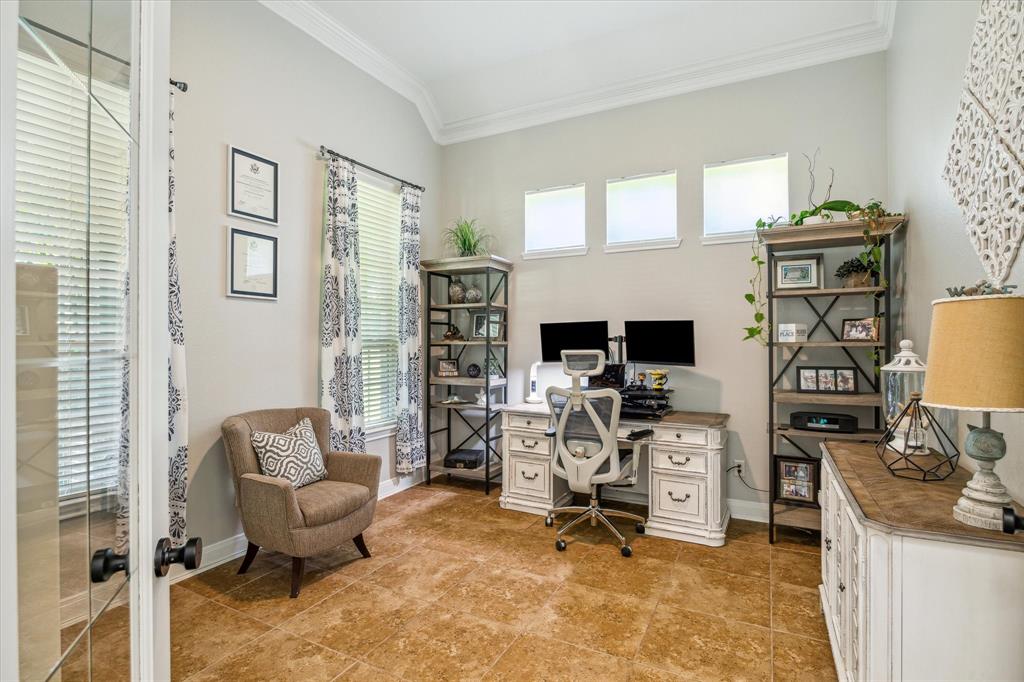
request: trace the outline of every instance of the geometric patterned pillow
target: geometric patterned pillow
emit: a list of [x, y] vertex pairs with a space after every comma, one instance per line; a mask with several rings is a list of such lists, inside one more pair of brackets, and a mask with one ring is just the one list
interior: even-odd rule
[[282, 434], [263, 432], [253, 432], [251, 438], [263, 475], [287, 479], [295, 489], [325, 479], [327, 474], [322, 454], [318, 445], [310, 419], [305, 418]]

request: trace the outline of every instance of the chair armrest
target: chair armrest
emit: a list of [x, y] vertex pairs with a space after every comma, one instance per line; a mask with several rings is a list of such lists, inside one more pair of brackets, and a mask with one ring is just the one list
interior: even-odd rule
[[248, 533], [257, 537], [276, 537], [292, 528], [299, 528], [305, 525], [304, 518], [298, 504], [292, 484], [285, 479], [263, 475], [249, 473], [242, 476], [240, 480], [240, 508]]
[[655, 430], [649, 428], [648, 429], [636, 430], [631, 432], [626, 436], [626, 440], [632, 441], [636, 441], [653, 435]]
[[371, 494], [371, 499], [376, 499], [380, 480], [381, 458], [375, 455], [345, 452], [328, 452], [325, 457], [325, 462], [328, 480], [356, 483], [363, 485], [369, 489]]
[[557, 433], [557, 427], [550, 427], [544, 433], [545, 437], [552, 438], [556, 437]]

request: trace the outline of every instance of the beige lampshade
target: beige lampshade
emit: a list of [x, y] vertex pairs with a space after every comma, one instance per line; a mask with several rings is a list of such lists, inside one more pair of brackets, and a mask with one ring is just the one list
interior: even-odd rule
[[995, 295], [940, 299], [934, 301], [923, 400], [925, 405], [961, 410], [988, 412], [1024, 411], [1024, 295]]

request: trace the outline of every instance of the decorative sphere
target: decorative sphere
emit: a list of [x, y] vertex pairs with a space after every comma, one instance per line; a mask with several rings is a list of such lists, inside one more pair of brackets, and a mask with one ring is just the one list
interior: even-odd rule
[[468, 366], [466, 370], [468, 376], [472, 378], [476, 378], [480, 376], [481, 372], [481, 367], [477, 364], [473, 363]]
[[482, 299], [482, 293], [480, 289], [474, 286], [470, 286], [465, 293], [465, 302], [470, 304], [479, 303]]
[[995, 461], [1001, 459], [1006, 453], [1006, 443], [1002, 434], [991, 429], [975, 428], [969, 431], [965, 440], [965, 451], [972, 459]]

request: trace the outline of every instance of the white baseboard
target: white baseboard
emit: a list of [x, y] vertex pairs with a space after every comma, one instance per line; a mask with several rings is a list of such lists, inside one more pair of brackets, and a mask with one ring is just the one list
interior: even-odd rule
[[755, 502], [747, 500], [735, 499], [731, 498], [726, 501], [730, 511], [731, 518], [767, 523], [769, 519], [769, 511], [768, 504], [764, 502]]
[[[188, 578], [244, 555], [249, 544], [243, 532], [236, 535], [203, 547], [203, 561], [201, 566], [193, 571], [187, 571], [177, 564], [173, 565], [168, 576], [172, 584]], [[412, 474], [396, 477], [381, 481], [378, 492], [378, 500], [383, 499], [419, 484], [425, 480], [425, 467], [417, 470]]]

